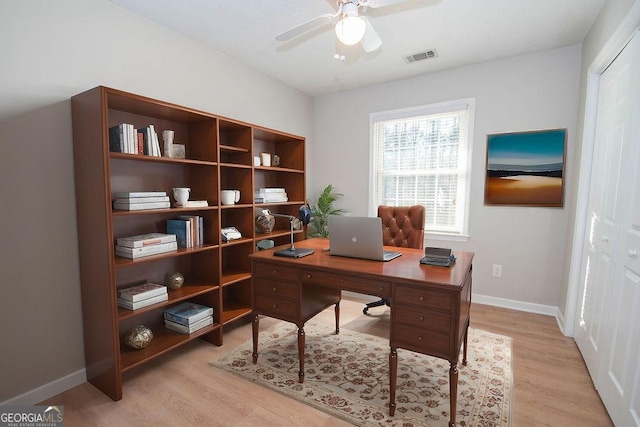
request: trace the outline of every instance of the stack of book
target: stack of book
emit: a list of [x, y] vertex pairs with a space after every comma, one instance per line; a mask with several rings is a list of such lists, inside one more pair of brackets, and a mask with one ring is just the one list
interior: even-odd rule
[[170, 208], [170, 202], [169, 198], [165, 192], [155, 191], [149, 192], [125, 192], [115, 193], [115, 199], [113, 203], [114, 210], [126, 210], [131, 211], [136, 210], [157, 209]]
[[189, 334], [194, 332], [213, 323], [213, 308], [189, 302], [186, 302], [165, 310], [164, 317], [165, 327], [172, 330], [180, 333]]
[[204, 230], [203, 217], [195, 215], [181, 215], [176, 218], [167, 220], [167, 233], [175, 234], [177, 238], [177, 243], [178, 247], [188, 248], [204, 244]]
[[121, 307], [133, 310], [139, 309], [151, 305], [168, 300], [168, 295], [166, 286], [148, 282], [143, 284], [138, 285], [124, 289], [118, 291], [117, 305]]
[[274, 203], [287, 202], [288, 198], [284, 188], [260, 188], [258, 191], [254, 192], [254, 203]]
[[421, 264], [448, 267], [452, 265], [456, 261], [456, 257], [449, 248], [445, 248], [427, 247], [425, 250], [425, 256], [420, 261]]
[[175, 234], [157, 233], [144, 234], [120, 238], [116, 239], [116, 255], [127, 258], [134, 259], [174, 251], [178, 248]]

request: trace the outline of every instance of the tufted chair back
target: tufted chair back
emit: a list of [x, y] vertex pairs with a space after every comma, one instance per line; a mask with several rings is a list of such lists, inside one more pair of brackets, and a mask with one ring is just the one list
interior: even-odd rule
[[381, 218], [383, 230], [383, 244], [387, 246], [408, 247], [422, 249], [424, 240], [425, 207], [420, 205], [398, 207], [382, 205], [378, 207], [378, 214], [377, 216]]

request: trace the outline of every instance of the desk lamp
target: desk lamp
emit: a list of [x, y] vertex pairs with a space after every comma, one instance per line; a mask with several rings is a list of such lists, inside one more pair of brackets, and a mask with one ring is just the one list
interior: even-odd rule
[[[280, 214], [276, 213], [272, 213], [270, 214], [276, 217], [285, 217], [290, 219], [291, 244], [290, 248], [279, 250], [274, 252], [274, 256], [288, 257], [293, 258], [300, 258], [314, 253], [314, 250], [310, 249], [295, 248], [294, 243], [294, 233], [293, 222], [295, 218], [293, 215]], [[310, 222], [311, 216], [311, 212], [309, 206], [305, 204], [299, 208], [299, 219], [305, 227]]]

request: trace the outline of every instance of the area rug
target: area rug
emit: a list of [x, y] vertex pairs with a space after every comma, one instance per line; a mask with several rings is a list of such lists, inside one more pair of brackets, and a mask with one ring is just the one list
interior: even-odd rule
[[[260, 333], [258, 364], [252, 364], [252, 340], [248, 341], [217, 359], [210, 362], [211, 366], [229, 371], [253, 382], [277, 391], [358, 426], [447, 427], [449, 419], [449, 363], [444, 360], [423, 355], [402, 349], [398, 349], [398, 372], [395, 415], [390, 418], [388, 410], [389, 394], [388, 365], [389, 345], [387, 339], [343, 329], [336, 336], [330, 326], [311, 321], [305, 325], [306, 345], [305, 368], [305, 383], [299, 384], [298, 377], [297, 328], [293, 324], [281, 322]], [[468, 342], [468, 362], [466, 367], [459, 363], [459, 373], [456, 424], [460, 426], [510, 426], [510, 405], [512, 384], [511, 373], [511, 338], [476, 329], [470, 328]]]

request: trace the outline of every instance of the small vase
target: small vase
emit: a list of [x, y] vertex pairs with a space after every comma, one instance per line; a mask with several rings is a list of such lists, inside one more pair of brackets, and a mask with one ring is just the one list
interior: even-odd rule
[[269, 213], [264, 213], [257, 215], [255, 223], [259, 231], [263, 233], [271, 233], [275, 225], [275, 217]]

